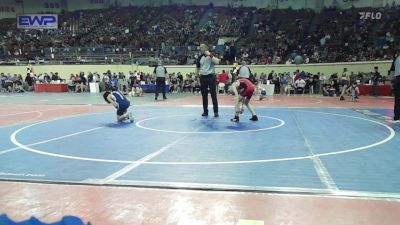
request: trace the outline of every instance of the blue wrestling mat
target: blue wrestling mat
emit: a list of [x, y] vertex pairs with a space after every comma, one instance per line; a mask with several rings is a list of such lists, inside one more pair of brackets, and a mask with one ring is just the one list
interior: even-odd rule
[[135, 123], [116, 123], [114, 111], [73, 116], [34, 123], [0, 128], [0, 180], [30, 180], [44, 182], [58, 182], [162, 187], [262, 191], [298, 192], [361, 196], [400, 197], [399, 189], [400, 185], [399, 142], [399, 125], [390, 123], [388, 111], [383, 109], [303, 108], [256, 108], [260, 120], [256, 122], [249, 121], [250, 115], [245, 113], [238, 124], [228, 121], [233, 115], [233, 108], [220, 108], [220, 118], [209, 117], [205, 118], [200, 116], [202, 111], [200, 107], [150, 107], [140, 106], [133, 108]]

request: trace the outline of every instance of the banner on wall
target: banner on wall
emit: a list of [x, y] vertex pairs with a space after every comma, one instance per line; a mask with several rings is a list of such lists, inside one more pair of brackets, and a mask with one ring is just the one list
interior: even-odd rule
[[17, 28], [22, 29], [57, 29], [58, 27], [58, 15], [56, 14], [24, 14], [22, 15], [18, 15], [17, 18]]

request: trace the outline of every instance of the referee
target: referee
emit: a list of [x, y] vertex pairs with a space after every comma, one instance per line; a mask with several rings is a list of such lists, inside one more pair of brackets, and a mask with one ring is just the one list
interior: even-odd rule
[[155, 96], [155, 100], [157, 100], [159, 93], [160, 88], [162, 88], [163, 98], [165, 100], [167, 99], [166, 94], [166, 81], [167, 71], [165, 67], [163, 66], [161, 61], [159, 61], [153, 72], [153, 73], [156, 78], [156, 85]]
[[397, 122], [400, 122], [400, 45], [399, 47], [398, 45], [396, 54], [395, 56], [390, 70], [393, 71], [394, 71], [393, 90], [395, 96], [394, 105], [394, 116], [393, 120]]
[[202, 96], [203, 108], [203, 112], [202, 116], [208, 116], [208, 92], [210, 92], [211, 97], [213, 105], [214, 117], [219, 117], [218, 110], [218, 105], [216, 87], [215, 64], [219, 64], [220, 60], [208, 51], [208, 46], [203, 43], [200, 45], [200, 50], [202, 54], [198, 57], [196, 65], [196, 70], [195, 72], [196, 76], [200, 76], [200, 86]]

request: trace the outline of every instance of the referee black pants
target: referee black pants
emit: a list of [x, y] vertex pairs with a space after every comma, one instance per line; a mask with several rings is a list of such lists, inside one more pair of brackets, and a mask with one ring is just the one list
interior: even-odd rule
[[207, 114], [208, 114], [208, 92], [210, 92], [211, 97], [213, 105], [213, 109], [214, 113], [218, 113], [218, 105], [216, 87], [216, 78], [215, 74], [210, 74], [208, 75], [200, 75], [200, 88], [202, 96], [203, 108], [203, 112]]
[[394, 120], [400, 120], [400, 76], [396, 76], [394, 81], [393, 90], [395, 99], [394, 102]]
[[156, 84], [155, 97], [157, 98], [159, 94], [160, 88], [162, 88], [163, 97], [166, 97], [166, 88], [165, 77], [157, 77], [156, 80]]

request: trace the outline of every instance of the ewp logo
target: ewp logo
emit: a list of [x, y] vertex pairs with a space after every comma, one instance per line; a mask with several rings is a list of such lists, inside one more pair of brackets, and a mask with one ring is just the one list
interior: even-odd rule
[[29, 15], [19, 15], [18, 18], [17, 26], [18, 28], [29, 29], [57, 29], [58, 27], [58, 18], [56, 14], [33, 14]]
[[382, 13], [380, 12], [359, 12], [360, 16], [360, 19], [365, 19], [363, 20], [370, 19], [377, 20], [381, 19], [382, 15]]

